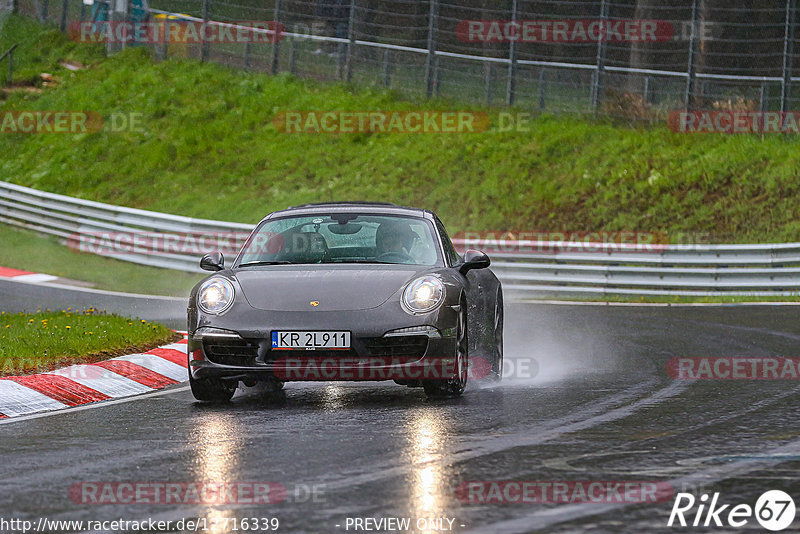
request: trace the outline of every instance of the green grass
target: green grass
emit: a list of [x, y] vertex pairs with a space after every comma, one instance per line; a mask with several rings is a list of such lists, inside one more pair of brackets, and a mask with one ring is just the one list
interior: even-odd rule
[[[13, 80], [15, 85], [26, 83], [39, 85], [38, 77], [42, 73], [48, 73], [58, 78], [70, 76], [71, 71], [58, 64], [66, 60], [86, 64], [96, 63], [104, 58], [104, 47], [100, 45], [89, 45], [70, 41], [57, 29], [43, 27], [33, 20], [18, 16], [10, 16], [0, 31], [0, 55], [15, 44], [19, 45], [14, 54], [14, 69]], [[5, 84], [8, 65], [6, 59], [2, 63], [2, 83]]]
[[159, 324], [100, 313], [93, 309], [81, 310], [68, 309], [52, 311], [48, 310], [33, 314], [8, 314], [0, 311], [0, 376], [10, 376], [43, 372], [77, 363], [90, 363], [125, 354], [143, 351], [178, 340], [180, 335]]
[[111, 259], [88, 253], [81, 253], [62, 245], [52, 238], [0, 224], [0, 266], [40, 272], [74, 280], [91, 282], [92, 287], [123, 292], [186, 297], [195, 283], [201, 279], [204, 275], [137, 265], [132, 263]]
[[[9, 96], [0, 109], [96, 110], [106, 116], [114, 112], [142, 112], [144, 132], [33, 135], [7, 134], [0, 136], [0, 176], [15, 183], [95, 200], [186, 215], [253, 223], [274, 209], [305, 202], [345, 199], [387, 200], [436, 210], [453, 232], [461, 230], [622, 231], [709, 232], [716, 241], [799, 241], [800, 144], [796, 138], [674, 134], [664, 126], [643, 129], [573, 117], [538, 116], [527, 131], [456, 135], [380, 134], [333, 135], [276, 133], [270, 121], [283, 110], [476, 109], [456, 102], [404, 100], [395, 93], [299, 80], [286, 75], [274, 77], [184, 59], [153, 63], [145, 49], [130, 49], [108, 60], [96, 60], [90, 69], [64, 75], [59, 86], [40, 95], [16, 94]], [[93, 54], [49, 30], [25, 40], [23, 57], [38, 57], [37, 70], [48, 62], [77, 55], [85, 60]], [[3, 32], [34, 34], [29, 22], [12, 17]]]

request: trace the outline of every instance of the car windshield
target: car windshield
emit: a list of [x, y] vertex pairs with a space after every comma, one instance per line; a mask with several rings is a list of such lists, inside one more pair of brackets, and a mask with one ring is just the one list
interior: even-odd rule
[[329, 215], [286, 217], [264, 222], [250, 238], [240, 254], [238, 266], [243, 267], [274, 264], [379, 263], [430, 266], [441, 264], [441, 258], [431, 223], [424, 218], [356, 214], [352, 213], [340, 213]]

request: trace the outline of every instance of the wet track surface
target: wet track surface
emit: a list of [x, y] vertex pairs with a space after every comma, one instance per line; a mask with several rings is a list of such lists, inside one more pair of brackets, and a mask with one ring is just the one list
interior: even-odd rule
[[[721, 493], [721, 502], [753, 504], [768, 489], [783, 489], [800, 501], [800, 381], [694, 381], [669, 379], [666, 361], [677, 356], [800, 356], [800, 307], [629, 307], [508, 304], [506, 318], [507, 379], [498, 387], [472, 385], [461, 399], [427, 401], [422, 391], [387, 383], [289, 384], [284, 393], [266, 393], [255, 388], [240, 391], [229, 406], [197, 405], [185, 385], [130, 401], [0, 425], [0, 509], [3, 517], [95, 520], [208, 518], [208, 532], [227, 532], [222, 518], [277, 517], [283, 532], [346, 532], [346, 518], [412, 518], [451, 518], [454, 532], [666, 532], [673, 498], [654, 504], [584, 503], [562, 504], [487, 504], [463, 502], [458, 486], [469, 481], [647, 481], [668, 483], [676, 491]], [[75, 504], [69, 488], [84, 482], [202, 482], [208, 481], [281, 483], [288, 491], [285, 501], [266, 505]], [[732, 530], [688, 527], [677, 531], [719, 532]], [[744, 531], [763, 531], [753, 519]]]

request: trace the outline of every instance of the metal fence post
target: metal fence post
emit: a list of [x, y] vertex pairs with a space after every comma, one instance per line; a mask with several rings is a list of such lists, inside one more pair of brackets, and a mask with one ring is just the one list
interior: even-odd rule
[[590, 92], [591, 106], [592, 112], [596, 114], [601, 92], [601, 88], [604, 82], [603, 77], [605, 67], [607, 46], [606, 45], [605, 31], [608, 25], [609, 7], [607, 0], [601, 0], [600, 11], [600, 18], [604, 32], [599, 37], [596, 56], [596, 68], [592, 80], [592, 84]]
[[[123, 23], [129, 22], [129, 18], [131, 15], [132, 10], [131, 9], [131, 0], [120, 0], [123, 1], [123, 10], [122, 19]], [[127, 39], [123, 39], [122, 42], [121, 47], [123, 50], [126, 49], [129, 44]]]
[[791, 82], [794, 47], [795, 23], [795, 0], [786, 0], [785, 28], [783, 54], [781, 92], [781, 112], [788, 111], [791, 94]]
[[[506, 103], [509, 107], [514, 104], [516, 96], [517, 59], [517, 50], [516, 41], [512, 39], [509, 45], [509, 58], [508, 77], [506, 99]], [[513, 0], [512, 5], [512, 22], [516, 24], [518, 17], [518, 0]]]
[[383, 65], [383, 82], [385, 87], [391, 87], [391, 50], [387, 48], [384, 50]]
[[438, 0], [429, 0], [429, 17], [428, 40], [428, 52], [426, 60], [426, 93], [427, 97], [433, 96], [435, 81], [436, 71], [435, 59], [437, 44], [438, 13], [439, 9]]
[[[270, 70], [273, 75], [278, 74], [279, 62], [279, 42], [278, 35], [275, 34], [272, 45], [272, 53]], [[275, 0], [274, 15], [274, 20], [276, 27], [280, 27], [281, 9], [281, 0]]]
[[67, 15], [69, 4], [69, 0], [62, 0], [62, 8], [60, 22], [60, 31], [65, 33], [67, 24]]
[[161, 51], [161, 60], [166, 61], [169, 57], [169, 20], [164, 25], [164, 45]]
[[768, 101], [767, 84], [766, 82], [762, 82], [759, 93], [759, 102], [760, 100], [759, 111], [762, 113], [766, 113], [768, 110]]
[[691, 111], [694, 107], [695, 101], [694, 97], [696, 78], [696, 55], [698, 20], [699, 15], [698, 8], [698, 4], [699, 0], [693, 0], [692, 5], [690, 36], [687, 73], [687, 81], [685, 91], [685, 99], [684, 106], [686, 111]]
[[43, 0], [40, 18], [41, 18], [41, 22], [46, 22], [49, 14], [49, 0]]
[[441, 68], [440, 63], [441, 59], [439, 55], [434, 56], [434, 93], [437, 97], [440, 96], [441, 90]]
[[546, 83], [547, 85], [546, 76], [546, 69], [541, 67], [539, 75], [539, 109], [544, 110], [546, 106]]
[[289, 67], [289, 72], [294, 75], [296, 71], [297, 49], [297, 43], [295, 38], [290, 39]]
[[485, 83], [486, 101], [487, 105], [491, 105], [492, 102], [494, 77], [493, 76], [493, 63], [487, 63], [484, 67], [486, 72]]
[[244, 56], [244, 67], [248, 69], [250, 65], [251, 39], [248, 38], [245, 43]]
[[162, 60], [167, 60], [169, 51], [169, 37], [170, 25], [171, 23], [169, 19], [164, 20], [164, 34], [163, 51], [163, 55]]
[[[110, 0], [108, 3], [108, 18], [110, 27], [116, 27], [117, 24], [126, 22], [129, 12], [128, 0]], [[109, 56], [125, 48], [126, 44], [125, 39], [120, 40], [120, 43], [113, 39], [109, 39], [106, 43], [106, 55]]]
[[348, 84], [352, 79], [353, 57], [356, 39], [355, 32], [356, 12], [357, 4], [356, 0], [351, 0], [350, 5], [348, 27], [348, 44], [346, 54], [345, 80]]
[[209, 43], [205, 38], [207, 26], [209, 21], [209, 17], [210, 5], [211, 0], [203, 0], [203, 17], [204, 25], [203, 34], [204, 32], [201, 48], [201, 61], [207, 61], [209, 54]]

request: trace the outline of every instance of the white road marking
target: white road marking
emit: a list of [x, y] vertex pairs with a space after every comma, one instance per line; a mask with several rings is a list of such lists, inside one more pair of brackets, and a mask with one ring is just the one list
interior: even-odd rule
[[65, 408], [66, 405], [32, 389], [21, 385], [11, 380], [0, 380], [0, 412], [9, 417], [13, 417], [45, 410], [53, 410]]
[[139, 365], [166, 377], [181, 382], [188, 380], [188, 373], [187, 369], [165, 359], [155, 355], [141, 354], [133, 354], [114, 358], [116, 360], [127, 361]]
[[50, 275], [38, 273], [33, 273], [31, 274], [14, 276], [12, 280], [33, 283], [42, 283], [51, 281], [57, 279], [58, 277]]
[[171, 344], [159, 347], [157, 348], [162, 349], [175, 350], [185, 355], [187, 352], [187, 344], [185, 343], [182, 344], [178, 343], [175, 343]]
[[0, 425], [10, 424], [15, 423], [48, 417], [74, 413], [75, 412], [105, 407], [119, 404], [147, 399], [152, 397], [170, 395], [190, 390], [190, 386], [183, 386], [172, 389], [158, 390], [150, 390], [150, 393], [118, 399], [96, 402], [59, 410], [46, 412], [38, 414], [28, 415], [6, 419], [0, 419]]
[[113, 398], [129, 396], [152, 391], [151, 388], [96, 365], [86, 365], [80, 364], [53, 371], [47, 374], [62, 376], [79, 383], [94, 390]]

